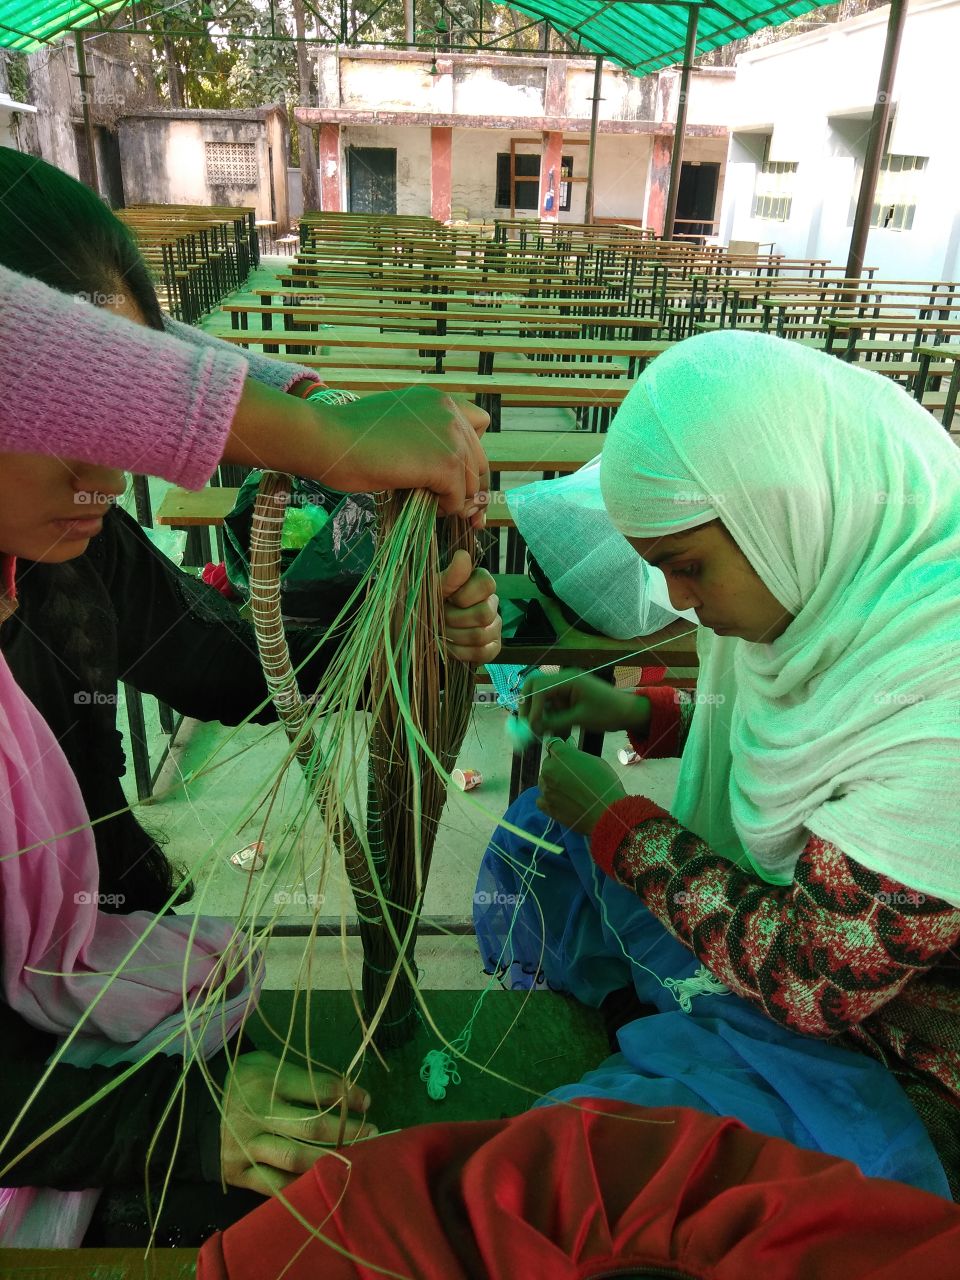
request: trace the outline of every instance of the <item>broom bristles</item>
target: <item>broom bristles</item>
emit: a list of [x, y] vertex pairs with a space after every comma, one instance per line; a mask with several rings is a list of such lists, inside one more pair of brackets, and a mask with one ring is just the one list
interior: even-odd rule
[[[362, 988], [366, 1036], [387, 1049], [405, 1041], [415, 1030], [414, 965], [416, 930], [449, 779], [468, 724], [474, 679], [472, 668], [454, 659], [445, 663], [446, 686], [441, 694], [444, 631], [435, 499], [419, 491], [378, 497], [378, 540], [366, 596], [344, 644], [321, 684], [313, 717], [308, 716], [293, 671], [280, 614], [280, 540], [290, 480], [269, 472], [262, 479], [255, 506], [251, 538], [251, 602], [258, 644], [268, 686], [334, 846], [342, 857], [357, 905], [364, 962]], [[344, 743], [349, 736], [356, 746], [368, 746], [367, 828], [364, 842], [346, 808], [347, 793], [356, 794], [356, 752], [344, 775]], [[314, 729], [314, 719], [323, 713], [333, 721], [353, 715], [365, 677], [369, 677], [362, 704], [367, 713], [359, 741], [335, 724], [333, 748], [324, 750]], [[446, 521], [447, 551], [463, 548], [475, 556], [474, 532], [463, 520]]]

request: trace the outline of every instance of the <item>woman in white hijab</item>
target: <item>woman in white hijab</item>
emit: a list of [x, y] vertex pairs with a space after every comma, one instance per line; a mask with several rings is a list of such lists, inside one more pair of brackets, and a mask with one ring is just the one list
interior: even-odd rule
[[694, 609], [702, 626], [697, 694], [686, 702], [672, 689], [644, 690], [645, 698], [617, 691], [592, 677], [541, 677], [528, 689], [527, 712], [534, 731], [565, 734], [574, 726], [631, 729], [635, 748], [647, 756], [682, 754], [678, 786], [669, 812], [642, 796], [627, 796], [612, 768], [565, 745], [552, 747], [542, 770], [538, 808], [589, 841], [593, 863], [627, 890], [700, 961], [708, 990], [719, 981], [787, 1029], [870, 1053], [894, 1071], [931, 1135], [957, 1199], [960, 1188], [960, 660], [960, 454], [940, 426], [891, 381], [781, 339], [728, 330], [685, 341], [650, 365], [612, 424], [602, 457], [601, 486], [611, 520], [645, 559], [663, 568], [676, 609]]

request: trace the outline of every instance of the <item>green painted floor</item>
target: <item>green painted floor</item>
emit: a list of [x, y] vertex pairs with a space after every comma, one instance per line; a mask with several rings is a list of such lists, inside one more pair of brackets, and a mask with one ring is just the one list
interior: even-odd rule
[[[560, 994], [539, 991], [529, 995], [495, 990], [483, 999], [473, 1027], [468, 1061], [459, 1062], [461, 1084], [450, 1084], [443, 1100], [432, 1101], [418, 1075], [427, 1050], [443, 1048], [443, 1041], [422, 1021], [412, 1041], [386, 1055], [386, 1069], [369, 1050], [356, 1080], [372, 1094], [370, 1117], [382, 1133], [422, 1123], [503, 1118], [521, 1113], [551, 1089], [574, 1082], [610, 1054], [599, 1014]], [[313, 1056], [342, 1074], [355, 1056], [360, 1040], [357, 1017], [348, 991], [315, 992], [310, 999], [294, 1002], [289, 991], [264, 991], [257, 1016], [247, 1029], [258, 1047], [279, 1053], [289, 1028], [293, 1062], [305, 1050], [307, 1026]], [[423, 994], [431, 1017], [448, 1041], [459, 1036], [475, 1009], [478, 992], [432, 991]]]

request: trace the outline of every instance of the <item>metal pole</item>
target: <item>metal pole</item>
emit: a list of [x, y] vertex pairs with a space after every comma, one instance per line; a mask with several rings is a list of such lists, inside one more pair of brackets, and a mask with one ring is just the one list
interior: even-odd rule
[[415, 31], [414, 0], [404, 0], [404, 17], [405, 41], [408, 46], [412, 46], [415, 41]]
[[78, 78], [80, 83], [83, 120], [90, 175], [90, 185], [95, 193], [100, 194], [98, 180], [96, 152], [90, 112], [89, 95], [87, 88], [88, 81], [93, 79], [86, 71], [85, 51], [83, 37], [80, 31], [75, 31], [75, 45], [78, 67]]
[[898, 59], [902, 33], [906, 18], [906, 0], [892, 0], [876, 98], [872, 117], [845, 275], [849, 279], [858, 279], [862, 273], [877, 183], [888, 127], [890, 103]]
[[686, 123], [690, 80], [696, 48], [698, 17], [698, 4], [690, 4], [688, 11], [688, 21], [685, 48], [671, 166], [671, 172], [662, 239], [672, 240], [678, 197], [682, 161], [683, 141]]
[[598, 128], [599, 108], [601, 97], [603, 57], [597, 54], [595, 63], [588, 159], [588, 171], [587, 176], [584, 219], [587, 224], [592, 224], [594, 217], [594, 184], [595, 158]]

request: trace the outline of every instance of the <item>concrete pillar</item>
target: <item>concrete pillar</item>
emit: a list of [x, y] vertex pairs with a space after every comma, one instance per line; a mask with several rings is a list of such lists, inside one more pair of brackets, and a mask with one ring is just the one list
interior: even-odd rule
[[567, 115], [566, 102], [566, 81], [567, 63], [565, 58], [553, 57], [548, 59], [545, 82], [544, 115], [548, 117], [562, 118]]
[[[561, 132], [544, 132], [543, 137], [539, 191], [539, 218], [544, 221], [557, 221], [559, 209], [563, 136]], [[552, 191], [552, 207], [548, 208], [548, 201]]]
[[320, 139], [319, 144], [321, 208], [323, 212], [340, 212], [342, 207], [341, 197], [340, 124], [322, 123], [319, 130]]
[[431, 127], [431, 216], [439, 222], [448, 222], [452, 215], [452, 127]]
[[654, 135], [650, 169], [650, 177], [647, 207], [644, 217], [644, 225], [653, 229], [657, 237], [663, 234], [664, 223], [670, 180], [673, 149], [673, 140], [669, 135]]

